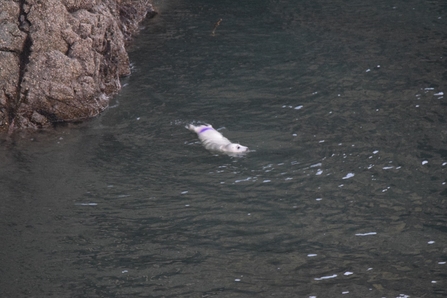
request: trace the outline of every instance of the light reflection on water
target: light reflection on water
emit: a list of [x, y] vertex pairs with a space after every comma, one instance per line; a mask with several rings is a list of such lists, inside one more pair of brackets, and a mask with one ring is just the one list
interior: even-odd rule
[[[134, 72], [111, 109], [95, 120], [73, 127], [63, 127], [8, 143], [2, 143], [2, 198], [2, 277], [0, 287], [6, 297], [50, 296], [67, 297], [228, 297], [269, 296], [292, 297], [422, 297], [443, 297], [446, 265], [446, 197], [444, 172], [447, 163], [444, 86], [444, 50], [439, 40], [445, 35], [444, 6], [433, 2], [423, 5], [416, 1], [390, 5], [385, 1], [359, 1], [348, 8], [337, 2], [248, 1], [242, 4], [175, 1], [170, 4], [158, 3], [162, 10], [135, 42], [132, 54]], [[241, 159], [207, 153], [184, 124], [197, 121], [211, 123], [229, 138], [256, 150]], [[209, 33], [216, 19], [224, 19], [213, 37]]]

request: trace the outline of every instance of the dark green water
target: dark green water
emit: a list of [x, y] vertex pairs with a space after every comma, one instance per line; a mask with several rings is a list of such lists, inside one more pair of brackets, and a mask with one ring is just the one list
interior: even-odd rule
[[[154, 2], [161, 14], [147, 23], [130, 50], [134, 74], [123, 80], [124, 90], [111, 100], [112, 107], [97, 119], [78, 125], [63, 126], [31, 136], [18, 136], [12, 141], [3, 141], [0, 154], [0, 297], [395, 297], [447, 297], [447, 130], [446, 126], [447, 38], [447, 6], [441, 1], [262, 1], [174, 1]], [[228, 138], [256, 150], [244, 158], [211, 155], [199, 144], [195, 135], [183, 127], [190, 122], [210, 122]], [[214, 36], [210, 33], [217, 19], [223, 19]]]

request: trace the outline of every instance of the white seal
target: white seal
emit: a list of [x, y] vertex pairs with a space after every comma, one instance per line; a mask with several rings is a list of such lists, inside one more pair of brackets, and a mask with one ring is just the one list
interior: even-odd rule
[[187, 128], [197, 134], [204, 147], [209, 150], [212, 151], [222, 152], [232, 156], [237, 155], [241, 155], [245, 153], [249, 152], [248, 147], [235, 143], [233, 143], [216, 130], [209, 124], [205, 125], [195, 126], [191, 124], [185, 128]]

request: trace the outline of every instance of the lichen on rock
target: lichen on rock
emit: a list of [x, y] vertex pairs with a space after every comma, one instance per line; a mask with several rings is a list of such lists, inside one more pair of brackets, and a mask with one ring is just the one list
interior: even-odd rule
[[119, 77], [130, 74], [129, 59], [125, 47], [130, 38], [138, 29], [138, 23], [142, 21], [148, 13], [153, 16], [155, 12], [150, 2], [146, 0], [35, 0], [1, 0], [0, 5], [0, 127], [7, 128], [11, 131], [17, 128], [37, 128], [46, 127], [55, 122], [68, 121], [76, 121], [96, 116], [108, 106], [108, 96], [121, 89]]

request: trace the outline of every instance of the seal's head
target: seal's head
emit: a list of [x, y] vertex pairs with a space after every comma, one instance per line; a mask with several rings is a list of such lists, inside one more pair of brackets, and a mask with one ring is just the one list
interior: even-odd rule
[[222, 148], [224, 152], [239, 153], [245, 153], [249, 151], [248, 147], [240, 145], [241, 144], [234, 143], [230, 143]]

